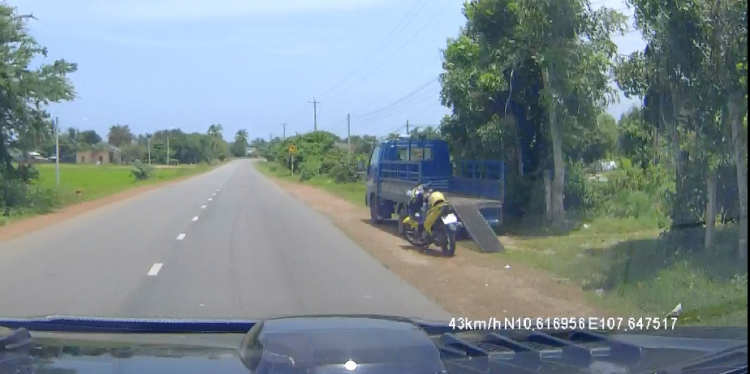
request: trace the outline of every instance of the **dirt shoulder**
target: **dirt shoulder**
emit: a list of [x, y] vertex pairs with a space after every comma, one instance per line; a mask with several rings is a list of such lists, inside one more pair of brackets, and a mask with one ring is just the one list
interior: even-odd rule
[[370, 225], [368, 210], [363, 206], [357, 206], [324, 190], [310, 186], [272, 178], [281, 188], [326, 216], [348, 235], [393, 272], [410, 283], [455, 316], [476, 319], [515, 317], [572, 317], [605, 316], [609, 314], [592, 306], [584, 300], [583, 290], [573, 285], [558, 282], [547, 273], [515, 263], [506, 263], [496, 256], [490, 260], [487, 255], [459, 247], [454, 258], [437, 257], [414, 250], [406, 241], [396, 235], [395, 224]]
[[146, 192], [172, 184], [177, 183], [201, 174], [199, 173], [165, 181], [132, 188], [94, 200], [79, 203], [62, 208], [52, 213], [25, 218], [12, 222], [7, 225], [0, 227], [0, 242], [6, 241], [25, 234], [38, 230], [110, 204], [131, 198]]

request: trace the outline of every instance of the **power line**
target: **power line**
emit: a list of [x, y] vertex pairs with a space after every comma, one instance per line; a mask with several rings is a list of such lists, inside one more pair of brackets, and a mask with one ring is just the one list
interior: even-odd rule
[[420, 92], [428, 87], [432, 84], [438, 81], [439, 77], [436, 77], [431, 79], [421, 86], [413, 91], [392, 103], [380, 109], [365, 113], [360, 115], [359, 117], [367, 117], [376, 114], [393, 107], [399, 104], [409, 98]]
[[[399, 86], [401, 86], [405, 85], [413, 80], [418, 76], [416, 73], [421, 71], [431, 63], [429, 62], [424, 63], [419, 69], [417, 69], [414, 73], [410, 74], [408, 79], [402, 82], [401, 82]], [[386, 95], [383, 95], [372, 101], [377, 102], [379, 102], [392, 96], [394, 90], [390, 90]], [[359, 110], [354, 111], [358, 113]], [[438, 56], [440, 55], [439, 53]]]
[[[361, 121], [364, 123], [371, 123], [376, 121], [380, 121], [398, 114], [404, 113], [404, 111], [408, 111], [416, 107], [421, 107], [420, 104], [431, 100], [435, 100], [435, 97], [431, 94], [421, 99], [411, 103], [408, 107], [402, 108], [397, 108], [392, 111], [387, 111], [379, 115], [369, 117]], [[430, 103], [431, 107], [434, 103]]]
[[[380, 68], [408, 45], [428, 26], [433, 22], [436, 18], [453, 0], [447, 0], [440, 9], [440, 10], [433, 15], [424, 25], [393, 53], [357, 82], [358, 83], [365, 80]], [[351, 85], [338, 93], [341, 94], [347, 91], [356, 85]]]
[[[416, 15], [420, 13], [428, 1], [425, 1], [415, 14], [414, 11], [420, 3], [416, 3], [390, 32], [373, 52], [348, 74], [340, 81], [320, 95], [322, 97], [334, 90], [354, 76], [358, 69], [372, 61], [373, 56], [374, 57], [388, 45], [398, 33], [406, 28], [411, 22]], [[403, 26], [401, 26], [410, 15], [412, 16]]]

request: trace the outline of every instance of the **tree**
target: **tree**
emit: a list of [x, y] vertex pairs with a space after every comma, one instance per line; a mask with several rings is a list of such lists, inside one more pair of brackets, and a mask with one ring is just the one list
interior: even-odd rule
[[614, 95], [608, 84], [608, 71], [617, 48], [610, 38], [611, 32], [624, 29], [624, 16], [609, 9], [592, 11], [587, 0], [471, 0], [463, 7], [467, 22], [458, 38], [450, 40], [445, 52], [444, 73], [441, 77], [443, 104], [453, 108], [453, 115], [443, 121], [441, 131], [448, 140], [459, 145], [453, 145], [455, 153], [482, 155], [510, 155], [517, 165], [518, 174], [524, 176], [527, 163], [538, 168], [545, 167], [547, 143], [551, 143], [554, 170], [552, 215], [554, 223], [561, 224], [564, 218], [564, 142], [583, 129], [596, 127], [598, 117]]
[[135, 138], [128, 125], [113, 125], [109, 128], [108, 139], [108, 143], [113, 145], [117, 147], [121, 147], [132, 142]]
[[[67, 76], [77, 70], [76, 65], [61, 59], [49, 64], [43, 63], [35, 68], [31, 66], [32, 62], [47, 56], [47, 50], [28, 34], [26, 29], [28, 20], [33, 19], [31, 15], [19, 15], [14, 8], [5, 4], [0, 4], [0, 42], [3, 46], [0, 50], [0, 78], [3, 94], [0, 100], [0, 110], [3, 114], [3, 118], [0, 122], [0, 157], [2, 157], [2, 168], [0, 172], [5, 179], [17, 176], [16, 170], [12, 163], [10, 148], [18, 146], [27, 147], [31, 143], [38, 143], [51, 127], [50, 117], [45, 108], [47, 104], [73, 100], [75, 92]], [[25, 137], [24, 145], [14, 144], [20, 136]]]
[[78, 136], [77, 140], [90, 146], [103, 142], [101, 136], [94, 130], [86, 130], [78, 132], [77, 136]]
[[223, 126], [220, 124], [212, 124], [211, 126], [210, 124], [208, 131], [208, 135], [218, 138], [223, 138], [222, 131], [223, 133]]
[[246, 156], [248, 145], [249, 147], [248, 140], [248, 134], [247, 130], [242, 129], [237, 131], [235, 135], [234, 141], [231, 147], [231, 153], [236, 157], [242, 157]]
[[[743, 73], [731, 67], [747, 59], [747, 2], [739, 0], [712, 1], [692, 0], [683, 2], [647, 0], [630, 0], [636, 9], [636, 24], [648, 42], [645, 51], [635, 53], [620, 63], [616, 72], [618, 83], [629, 94], [634, 94], [644, 98], [644, 116], [657, 130], [665, 132], [671, 146], [677, 184], [672, 215], [673, 224], [679, 225], [706, 216], [706, 247], [711, 247], [714, 218], [716, 179], [716, 171], [727, 163], [734, 163], [736, 169], [740, 222], [738, 253], [745, 258], [747, 250], [747, 140], [743, 119], [747, 114], [746, 89], [740, 79]], [[698, 188], [694, 181], [705, 179], [705, 205], [694, 203], [701, 200], [692, 192]]]

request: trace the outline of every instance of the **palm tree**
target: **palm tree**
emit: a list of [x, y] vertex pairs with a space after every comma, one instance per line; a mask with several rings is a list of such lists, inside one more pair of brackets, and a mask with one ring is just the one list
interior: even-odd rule
[[223, 127], [221, 124], [213, 124], [209, 126], [208, 133], [209, 136], [220, 138], [222, 137]]
[[248, 134], [247, 130], [243, 129], [239, 129], [241, 130], [238, 130], [235, 136], [235, 143], [246, 144], [248, 143]]

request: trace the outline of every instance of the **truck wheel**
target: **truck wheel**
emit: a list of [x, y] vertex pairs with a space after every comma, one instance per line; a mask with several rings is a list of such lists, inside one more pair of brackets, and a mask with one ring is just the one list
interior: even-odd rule
[[405, 225], [403, 221], [407, 216], [406, 208], [402, 206], [401, 206], [398, 212], [398, 220], [397, 224], [398, 230], [399, 235], [403, 236], [405, 235], [406, 229]]
[[382, 221], [379, 216], [378, 212], [379, 208], [379, 200], [377, 197], [373, 196], [374, 197], [371, 197], [369, 205], [371, 218], [371, 223], [375, 224], [379, 224]]

